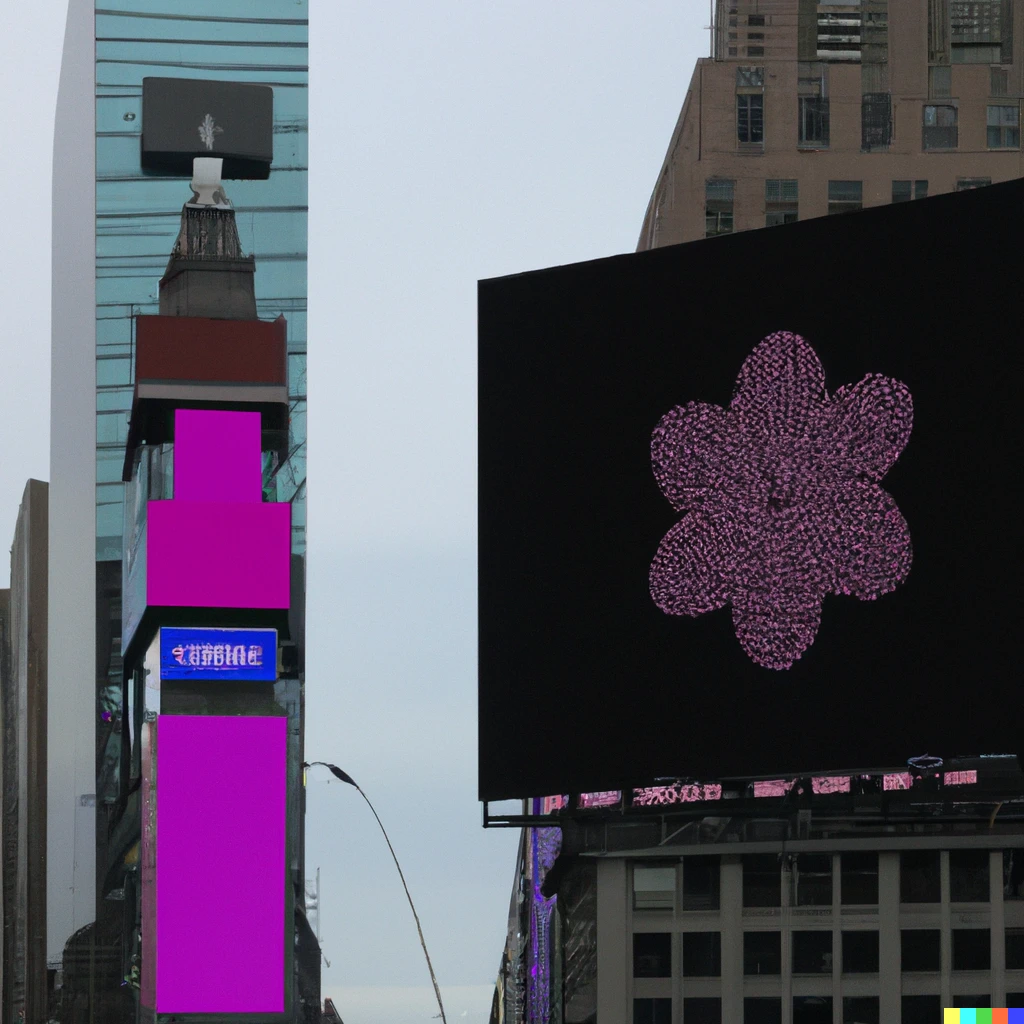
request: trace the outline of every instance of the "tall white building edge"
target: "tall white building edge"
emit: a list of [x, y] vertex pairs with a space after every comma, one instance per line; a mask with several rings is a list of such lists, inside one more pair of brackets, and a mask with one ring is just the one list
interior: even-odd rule
[[95, 603], [95, 141], [94, 0], [69, 0], [55, 123], [52, 220], [52, 308], [49, 575], [47, 827], [47, 960], [50, 967], [60, 966], [64, 946], [72, 934], [95, 919], [95, 718], [96, 714]]

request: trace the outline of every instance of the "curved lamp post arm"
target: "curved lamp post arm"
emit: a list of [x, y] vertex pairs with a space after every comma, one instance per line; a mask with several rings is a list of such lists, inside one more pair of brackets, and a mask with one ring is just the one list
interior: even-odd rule
[[424, 938], [420, 921], [396, 854], [380, 818], [368, 797], [351, 776], [336, 766], [325, 762], [313, 762], [302, 765], [306, 768], [317, 765], [326, 767], [339, 780], [352, 786], [357, 790], [369, 807], [384, 837], [400, 877], [406, 896], [414, 917], [420, 943], [424, 953], [440, 1012], [441, 1024], [447, 1024], [441, 994]]

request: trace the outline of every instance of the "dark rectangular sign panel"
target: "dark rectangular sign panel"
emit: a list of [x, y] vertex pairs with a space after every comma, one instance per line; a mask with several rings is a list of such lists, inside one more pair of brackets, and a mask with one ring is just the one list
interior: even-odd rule
[[272, 629], [230, 629], [165, 627], [160, 629], [160, 671], [162, 680], [198, 680], [273, 681], [277, 679], [277, 632]]
[[273, 90], [271, 86], [236, 82], [167, 78], [144, 78], [143, 86], [142, 167], [158, 173], [191, 176], [194, 157], [219, 157], [225, 160], [222, 172], [224, 178], [267, 179], [273, 157]]
[[897, 766], [913, 756], [1017, 753], [1021, 558], [1021, 352], [1019, 303], [1024, 229], [1024, 183], [1013, 183], [479, 283], [479, 791], [481, 799], [616, 789], [665, 777], [702, 779]]

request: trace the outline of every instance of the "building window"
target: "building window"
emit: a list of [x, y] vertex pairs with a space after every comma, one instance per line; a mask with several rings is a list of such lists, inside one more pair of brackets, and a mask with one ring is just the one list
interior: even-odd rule
[[901, 1004], [902, 1016], [902, 1024], [934, 1024], [939, 1021], [942, 1010], [942, 1005], [939, 995], [913, 995], [909, 996], [902, 996]]
[[828, 92], [828, 65], [820, 62], [799, 62], [798, 67], [798, 141], [800, 145], [823, 149], [829, 145], [830, 127], [830, 118]]
[[793, 906], [832, 906], [832, 858], [830, 854], [800, 854], [794, 858], [791, 872], [793, 899]]
[[753, 931], [744, 933], [744, 974], [748, 976], [767, 975], [779, 975], [781, 971], [781, 932], [770, 932]]
[[[952, 970], [958, 971], [990, 970], [990, 934], [988, 929], [952, 929]], [[976, 1006], [987, 1006], [987, 1003], [966, 1004]]]
[[751, 67], [738, 67], [736, 70], [736, 83], [737, 91], [748, 89], [762, 90], [764, 85], [764, 68], [759, 66]]
[[671, 933], [636, 933], [633, 937], [633, 978], [671, 978]]
[[906, 929], [901, 931], [901, 968], [903, 972], [939, 972], [941, 965], [940, 931], [936, 929]]
[[859, 181], [829, 181], [828, 214], [833, 215], [862, 210], [863, 200], [863, 183]]
[[742, 859], [743, 873], [743, 906], [752, 908], [761, 907], [781, 907], [781, 872], [778, 857], [773, 854], [744, 855]]
[[746, 997], [743, 1002], [744, 1024], [782, 1024], [782, 1002], [780, 997]]
[[706, 185], [706, 237], [711, 237], [732, 233], [733, 229], [733, 210], [734, 180], [707, 180]]
[[1002, 42], [1004, 37], [1003, 12], [1003, 0], [949, 0], [951, 58], [953, 63], [1000, 63], [1003, 51]]
[[833, 957], [833, 931], [793, 931], [792, 936], [793, 974], [831, 974]]
[[728, 56], [732, 57], [736, 57], [738, 54], [738, 48], [735, 46], [728, 46]]
[[931, 66], [929, 70], [929, 91], [928, 95], [930, 99], [943, 99], [951, 97], [952, 91], [951, 66]]
[[993, 183], [990, 178], [957, 178], [956, 191], [966, 191], [989, 186]]
[[842, 970], [844, 974], [865, 973], [879, 973], [879, 933], [875, 931], [842, 931]]
[[683, 934], [683, 977], [718, 977], [721, 973], [721, 936], [719, 932], [694, 932]]
[[820, 147], [828, 147], [830, 143], [830, 107], [828, 97], [814, 97], [804, 96], [799, 98], [799, 141], [801, 145]]
[[936, 851], [903, 851], [900, 855], [900, 877], [901, 903], [940, 903], [940, 853]]
[[683, 1017], [687, 1024], [722, 1024], [721, 1009], [721, 998], [695, 998], [683, 998]]
[[766, 223], [768, 227], [797, 222], [799, 210], [798, 201], [798, 180], [768, 179], [766, 183], [765, 193]]
[[941, 959], [940, 932], [936, 929], [907, 929], [901, 931], [901, 970], [906, 973], [936, 973], [940, 971]]
[[864, 65], [884, 65], [888, 60], [888, 2], [865, 4], [864, 9], [861, 44], [861, 59]]
[[1006, 999], [1007, 1007], [1024, 1007], [1024, 992], [1006, 992]]
[[1006, 928], [1005, 933], [1005, 966], [1007, 970], [1019, 970], [1024, 969], [1024, 928]]
[[750, 40], [760, 41], [765, 39], [764, 33], [757, 33], [749, 32], [747, 35], [747, 39]]
[[748, 27], [763, 27], [766, 23], [764, 15], [748, 15], [747, 21]]
[[893, 180], [892, 185], [892, 202], [895, 203], [924, 198], [928, 196], [928, 180]]
[[765, 53], [765, 50], [763, 46], [748, 46], [746, 50], [747, 57], [763, 57]]
[[819, 5], [817, 17], [817, 56], [819, 60], [842, 61], [860, 61], [862, 46], [862, 17], [859, 9], [830, 10]]
[[990, 1006], [990, 997], [988, 993], [982, 994], [966, 994], [954, 995], [952, 998], [953, 1008], [973, 1008], [986, 1007]]
[[923, 109], [923, 146], [924, 150], [955, 149], [958, 145], [958, 116], [957, 107], [952, 105], [925, 105]]
[[1003, 856], [1004, 899], [1019, 899], [1024, 898], [1024, 858], [1024, 849], [1019, 848], [1011, 850], [1004, 850]]
[[843, 1024], [880, 1024], [880, 1001], [878, 996], [855, 997], [845, 996], [843, 1000]]
[[675, 901], [675, 881], [676, 873], [674, 865], [635, 865], [633, 869], [633, 907], [638, 910], [653, 909], [673, 909]]
[[795, 996], [793, 1000], [793, 1024], [833, 1024], [832, 997], [816, 996]]
[[985, 850], [962, 850], [949, 852], [950, 872], [950, 898], [952, 902], [989, 902], [989, 852]]
[[987, 143], [989, 148], [1020, 149], [1020, 109], [1018, 105], [988, 105], [987, 110]]
[[889, 148], [892, 137], [892, 110], [891, 93], [867, 93], [862, 96], [862, 150], [867, 152]]
[[683, 863], [683, 911], [713, 911], [719, 909], [720, 859], [714, 856], [700, 857], [686, 857]]
[[1009, 70], [1001, 67], [994, 67], [990, 69], [990, 92], [993, 97], [1000, 97], [1009, 95], [1010, 75]]
[[764, 119], [763, 94], [748, 94], [737, 94], [737, 136], [738, 142], [748, 144], [763, 144], [764, 136]]
[[841, 901], [843, 905], [878, 905], [878, 854], [874, 852], [851, 852], [840, 854], [841, 890]]
[[672, 1024], [672, 1000], [669, 998], [633, 999], [633, 1024]]

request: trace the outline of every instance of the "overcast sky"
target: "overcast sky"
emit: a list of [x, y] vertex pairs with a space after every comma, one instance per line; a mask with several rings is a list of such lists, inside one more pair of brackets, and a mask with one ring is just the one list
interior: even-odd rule
[[[518, 836], [510, 831], [483, 831], [476, 789], [475, 461], [476, 280], [631, 251], [697, 57], [708, 52], [707, 0], [508, 0], [498, 3], [311, 0], [309, 426], [307, 758], [338, 762], [363, 785], [388, 829], [418, 906], [450, 1021], [486, 1022], [505, 931]], [[8, 548], [25, 479], [48, 479], [50, 167], [53, 121], [66, 0], [2, 5], [1, 106], [6, 178], [0, 298], [4, 316], [0, 370], [0, 540]], [[307, 868], [322, 871], [323, 994], [333, 996], [347, 1024], [410, 1024], [429, 1021], [436, 1009], [411, 915], [376, 823], [355, 792], [314, 773], [307, 788]]]

